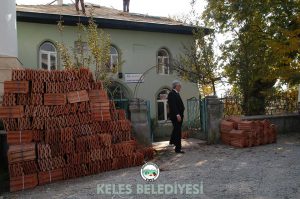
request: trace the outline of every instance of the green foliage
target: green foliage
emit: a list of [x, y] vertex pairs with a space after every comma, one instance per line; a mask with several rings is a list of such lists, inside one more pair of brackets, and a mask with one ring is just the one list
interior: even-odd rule
[[[64, 43], [60, 42], [56, 42], [56, 45], [58, 49], [59, 54], [60, 52], [60, 57], [63, 62], [63, 65], [65, 69], [69, 69], [74, 67], [71, 57], [69, 53], [69, 51], [65, 45]], [[64, 22], [60, 20], [57, 25], [60, 32], [62, 34], [64, 28], [63, 23]]]
[[[298, 90], [296, 87], [292, 87], [288, 89], [283, 89], [278, 86], [277, 86], [265, 92], [265, 96], [266, 94], [265, 103], [265, 114], [268, 115], [274, 115], [290, 113], [294, 113], [298, 111]], [[240, 115], [244, 115], [244, 113], [242, 107], [242, 98], [236, 93], [232, 92], [228, 92], [224, 98], [222, 98], [222, 102], [224, 103], [224, 116]]]
[[221, 0], [210, 0], [204, 13], [204, 17], [208, 25], [211, 25], [217, 32], [224, 33], [232, 33], [231, 39], [227, 40], [222, 47], [222, 59], [224, 67], [224, 73], [232, 84], [239, 89], [242, 94], [243, 100], [242, 107], [246, 115], [265, 114], [266, 101], [267, 93], [274, 85], [278, 79], [288, 83], [300, 81], [300, 75], [295, 75], [300, 73], [299, 56], [300, 43], [299, 39], [300, 33], [299, 25], [300, 1], [298, 0], [275, 1], [267, 0], [260, 1], [246, 0], [241, 1]]
[[[75, 48], [71, 48], [72, 50], [72, 54], [63, 42], [56, 42], [64, 68], [68, 69], [71, 68], [89, 67], [94, 66], [96, 71], [94, 72], [96, 81], [102, 81], [105, 87], [109, 85], [112, 77], [119, 69], [124, 62], [121, 59], [122, 52], [119, 52], [119, 60], [117, 65], [112, 68], [110, 66], [110, 50], [111, 44], [110, 35], [103, 30], [99, 29], [93, 18], [92, 11], [87, 26], [79, 22], [77, 25], [77, 39]], [[58, 24], [58, 28], [63, 36], [63, 22], [59, 20]]]
[[97, 25], [94, 21], [93, 18], [90, 18], [87, 31], [88, 43], [91, 55], [93, 56], [92, 63], [94, 63], [96, 67], [95, 74], [96, 80], [99, 81], [103, 81], [105, 85], [106, 84], [109, 83], [109, 77], [110, 69], [109, 65], [110, 57], [110, 47], [111, 45], [110, 40], [110, 36], [100, 29], [99, 34], [98, 31]]
[[272, 89], [267, 95], [266, 100], [266, 113], [271, 115], [296, 112], [298, 111], [298, 88], [294, 86], [288, 89], [277, 88], [277, 87]]
[[224, 110], [223, 115], [226, 116], [236, 116], [243, 115], [243, 111], [240, 103], [239, 98], [235, 97], [228, 96], [223, 99], [222, 100], [224, 104]]
[[68, 50], [64, 44], [59, 42], [56, 42], [56, 47], [57, 45], [58, 50], [60, 53], [60, 57], [63, 62], [63, 65], [65, 69], [69, 69], [74, 68], [74, 63], [73, 65], [72, 59]]
[[82, 23], [78, 23], [77, 26], [77, 41], [75, 41], [76, 44], [74, 48], [73, 49], [73, 53], [75, 65], [76, 68], [79, 68], [85, 66], [85, 67], [89, 67], [91, 64], [92, 57], [90, 53], [86, 50], [88, 47], [86, 44], [84, 36], [86, 35], [86, 25], [85, 27]]
[[196, 83], [202, 88], [202, 92], [205, 94], [208, 89], [206, 88], [212, 88], [213, 94], [216, 94], [215, 84], [220, 78], [218, 71], [218, 65], [215, 56], [213, 46], [214, 38], [214, 34], [205, 35], [204, 31], [200, 28], [194, 32], [194, 39], [192, 44], [184, 47], [183, 53], [178, 56], [174, 63], [174, 68], [177, 72], [179, 76], [186, 80]]

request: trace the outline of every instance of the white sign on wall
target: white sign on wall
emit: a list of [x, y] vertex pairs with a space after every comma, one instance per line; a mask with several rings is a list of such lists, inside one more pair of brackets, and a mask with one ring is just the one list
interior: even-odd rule
[[125, 73], [125, 82], [128, 83], [139, 83], [137, 82], [143, 83], [144, 81], [144, 77], [142, 77], [142, 74], [138, 73]]

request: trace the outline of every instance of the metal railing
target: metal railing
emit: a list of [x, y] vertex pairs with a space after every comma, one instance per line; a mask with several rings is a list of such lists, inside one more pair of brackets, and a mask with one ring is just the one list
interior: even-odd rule
[[[276, 91], [278, 92], [269, 93], [265, 99], [265, 115], [279, 115], [289, 113], [295, 113], [299, 112], [299, 108], [298, 104], [297, 95], [298, 93], [294, 91], [288, 91], [284, 92]], [[224, 106], [224, 116], [237, 115], [244, 115], [244, 112], [242, 106], [242, 98], [239, 96], [226, 96], [222, 98], [219, 99], [223, 102]]]

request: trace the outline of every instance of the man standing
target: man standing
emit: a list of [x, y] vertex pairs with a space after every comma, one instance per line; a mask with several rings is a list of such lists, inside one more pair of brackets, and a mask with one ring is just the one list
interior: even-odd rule
[[84, 0], [75, 0], [75, 5], [77, 13], [80, 14], [79, 9], [79, 1], [80, 1], [83, 14], [85, 15], [86, 14], [85, 11], [85, 7]]
[[179, 93], [181, 89], [181, 85], [180, 81], [176, 80], [175, 79], [172, 83], [172, 90], [168, 95], [169, 114], [173, 125], [173, 129], [170, 141], [170, 144], [174, 144], [175, 146], [175, 152], [178, 153], [183, 153], [185, 152], [181, 150], [181, 131], [184, 113], [185, 108], [182, 100]]
[[129, 6], [130, 0], [123, 0], [123, 11], [125, 12], [129, 12]]

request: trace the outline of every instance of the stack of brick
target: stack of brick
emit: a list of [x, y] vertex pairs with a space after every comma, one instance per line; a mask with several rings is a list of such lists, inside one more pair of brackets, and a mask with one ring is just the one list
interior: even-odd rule
[[111, 119], [110, 107], [110, 103], [106, 92], [103, 90], [90, 90], [89, 93], [91, 107], [91, 111], [93, 116], [96, 121], [110, 121]]
[[228, 118], [221, 121], [220, 127], [221, 133], [221, 138], [223, 143], [237, 147], [249, 147], [261, 145], [268, 144], [276, 142], [277, 136], [276, 125], [272, 124], [267, 120], [259, 121], [243, 121], [238, 118]]
[[35, 146], [32, 142], [31, 144], [10, 145], [8, 152], [8, 158], [10, 177], [10, 189], [11, 191], [15, 191], [30, 188], [36, 187], [38, 183], [37, 172], [37, 168], [35, 160], [36, 159]]
[[0, 117], [3, 121], [6, 130], [9, 147], [8, 153], [11, 191], [21, 190], [60, 180], [93, 174], [106, 171], [140, 165], [147, 159], [153, 158], [153, 149], [140, 147], [131, 135], [131, 123], [126, 117], [125, 110], [116, 110], [113, 102], [109, 100], [107, 93], [100, 82], [95, 82], [91, 72], [87, 69], [56, 71], [33, 70], [12, 70], [12, 80], [4, 83], [4, 93], [3, 103], [0, 107]]

